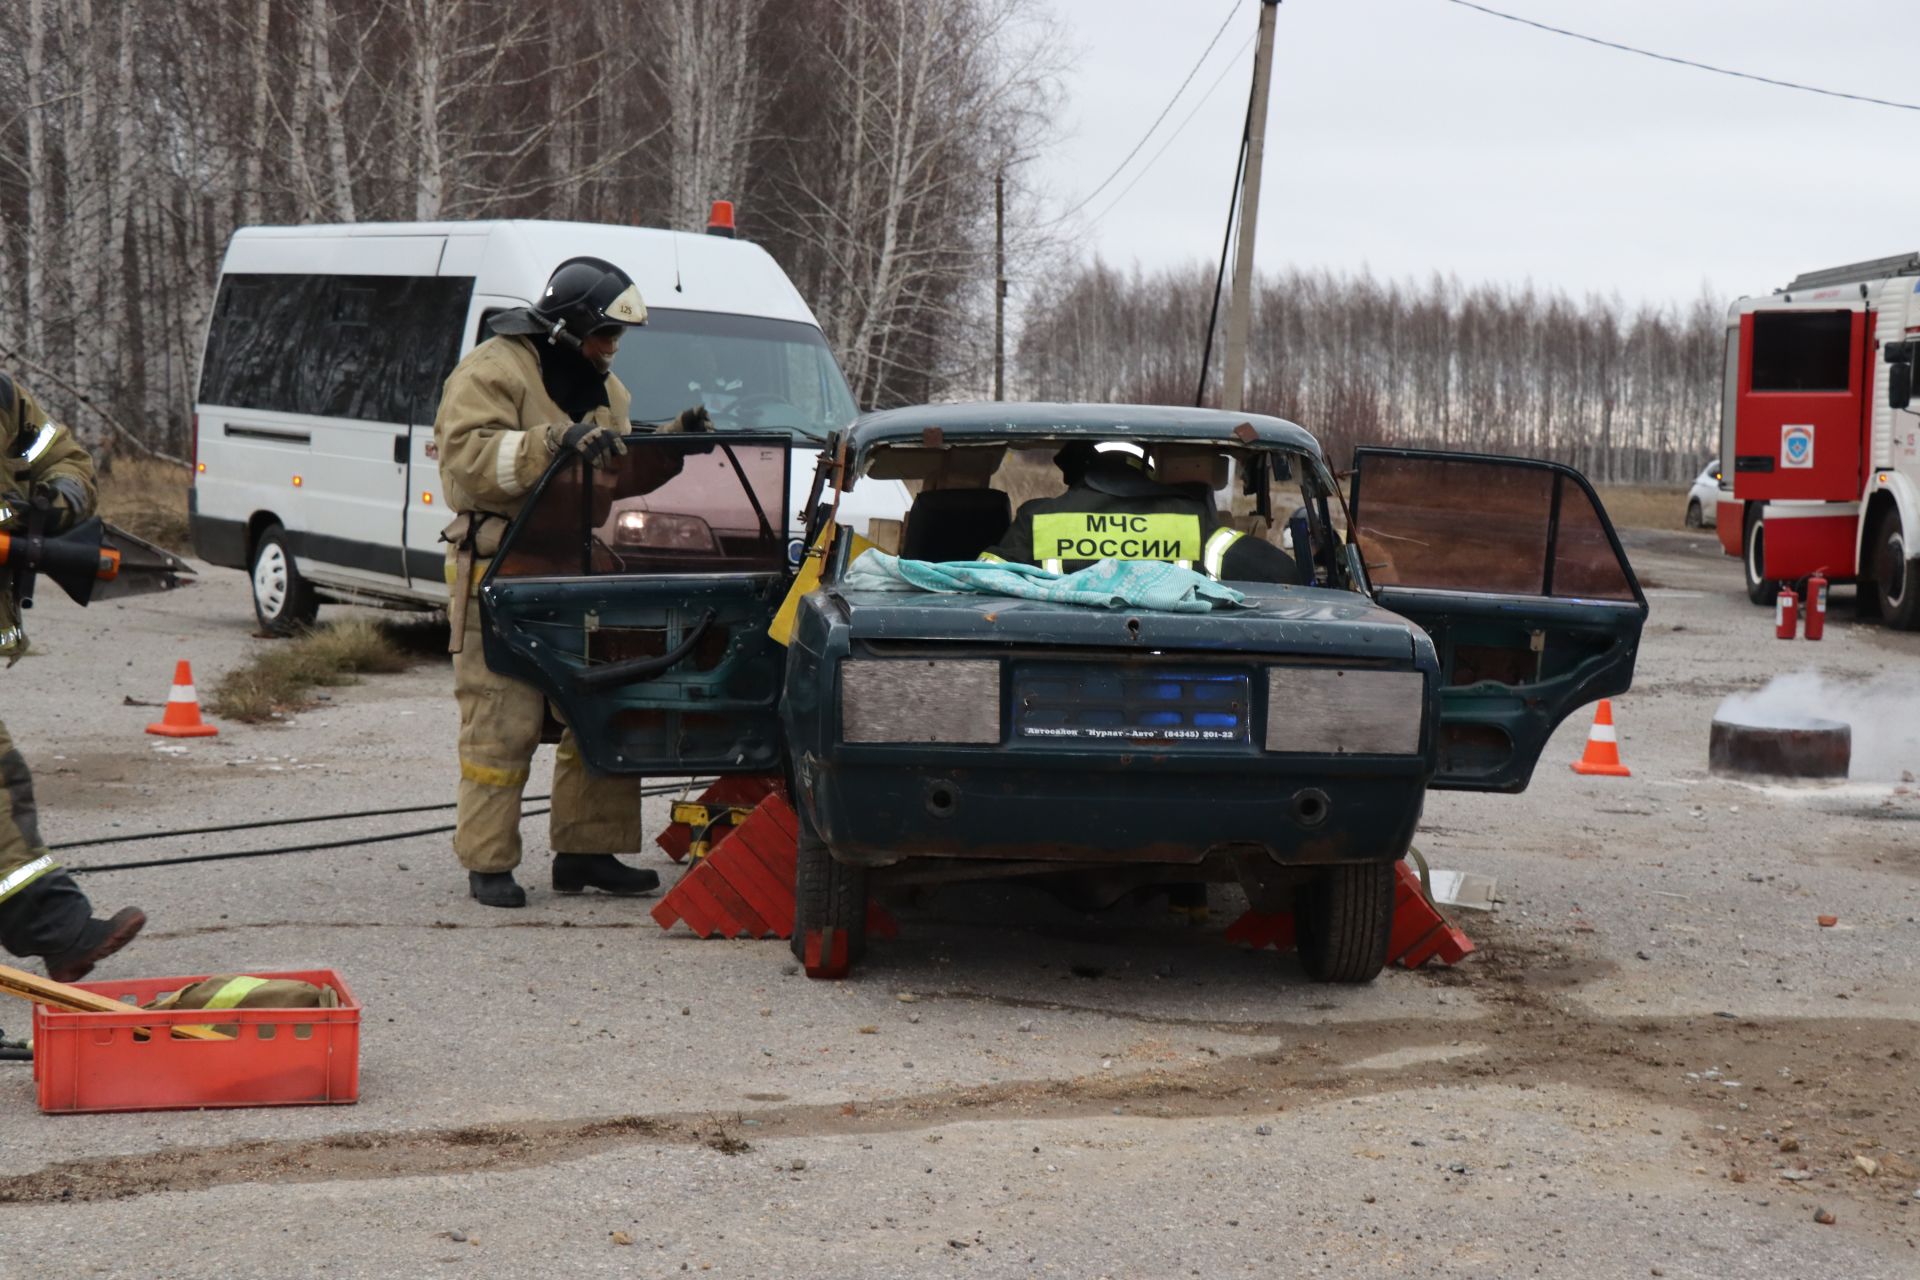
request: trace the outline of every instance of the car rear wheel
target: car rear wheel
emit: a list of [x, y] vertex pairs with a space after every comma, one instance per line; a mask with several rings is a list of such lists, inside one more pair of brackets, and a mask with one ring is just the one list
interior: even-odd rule
[[1300, 893], [1295, 912], [1298, 954], [1308, 975], [1319, 982], [1367, 983], [1379, 974], [1387, 959], [1395, 896], [1395, 870], [1392, 862], [1343, 864], [1322, 870]]
[[1757, 605], [1768, 605], [1773, 603], [1779, 592], [1779, 582], [1763, 577], [1764, 557], [1764, 522], [1757, 517], [1749, 520], [1745, 528], [1743, 564], [1748, 600]]
[[251, 569], [253, 602], [257, 618], [263, 631], [274, 636], [289, 636], [311, 624], [317, 616], [318, 601], [312, 588], [301, 575], [288, 545], [288, 539], [283, 526], [274, 523], [263, 532], [255, 548]]
[[809, 978], [836, 979], [845, 978], [864, 954], [868, 896], [868, 873], [865, 867], [850, 866], [834, 860], [824, 841], [812, 832], [803, 816], [797, 851], [795, 923], [791, 945], [794, 957], [802, 963]]
[[1902, 524], [1898, 512], [1890, 511], [1883, 517], [1878, 533], [1874, 563], [1874, 585], [1883, 622], [1894, 629], [1909, 630], [1920, 628], [1920, 561], [1916, 561], [1906, 543]]
[[1696, 529], [1704, 527], [1704, 515], [1701, 502], [1696, 498], [1689, 501], [1685, 516], [1685, 527]]

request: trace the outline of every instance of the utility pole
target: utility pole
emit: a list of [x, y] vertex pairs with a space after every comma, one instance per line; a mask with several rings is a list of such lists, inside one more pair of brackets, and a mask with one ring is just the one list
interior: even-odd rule
[[996, 169], [994, 181], [995, 236], [994, 376], [993, 400], [1004, 401], [1005, 341], [1005, 303], [1007, 292], [1007, 282], [1005, 269], [1004, 214], [1004, 169]]
[[1261, 177], [1262, 156], [1277, 12], [1279, 0], [1262, 0], [1250, 111], [1247, 152], [1233, 281], [1230, 293], [1222, 406], [1231, 412], [1244, 409], [1246, 352], [1249, 326], [1253, 260]]

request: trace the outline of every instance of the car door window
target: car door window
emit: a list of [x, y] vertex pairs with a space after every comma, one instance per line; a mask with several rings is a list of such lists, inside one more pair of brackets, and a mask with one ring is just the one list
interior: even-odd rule
[[1558, 469], [1521, 460], [1370, 453], [1366, 457], [1364, 507], [1356, 491], [1353, 513], [1369, 576], [1376, 585], [1499, 594], [1632, 601], [1640, 598], [1589, 491]]
[[717, 442], [705, 437], [650, 437], [603, 469], [564, 465], [550, 478], [502, 555], [497, 576], [504, 579], [574, 575], [775, 573], [786, 569], [786, 449], [783, 445]]

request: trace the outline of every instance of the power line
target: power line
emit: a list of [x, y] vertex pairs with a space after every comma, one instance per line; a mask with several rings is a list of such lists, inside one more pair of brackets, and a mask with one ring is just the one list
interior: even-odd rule
[[1447, 2], [1502, 19], [1603, 47], [1722, 75], [1830, 97], [1912, 111], [1920, 111], [1919, 105], [1833, 90], [1726, 68], [1648, 50], [1561, 28], [1464, 0], [1447, 0]]
[[1098, 213], [1089, 220], [1088, 227], [1096, 225], [1116, 207], [1153, 166], [1192, 121], [1258, 37], [1256, 32], [1236, 51], [1210, 86], [1197, 102], [1194, 108], [1127, 185]]
[[1112, 172], [1080, 201], [1053, 220], [1049, 225], [1064, 221], [1091, 202], [1100, 192], [1113, 182], [1139, 152], [1171, 111], [1242, 6], [1242, 0], [1232, 0], [1228, 12], [1206, 47], [1154, 121]]

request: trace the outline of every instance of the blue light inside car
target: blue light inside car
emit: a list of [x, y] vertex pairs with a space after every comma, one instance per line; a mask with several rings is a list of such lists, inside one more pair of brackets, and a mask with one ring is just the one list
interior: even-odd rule
[[802, 539], [796, 537], [789, 540], [787, 547], [787, 555], [789, 566], [796, 569], [801, 563], [805, 553], [805, 545]]

